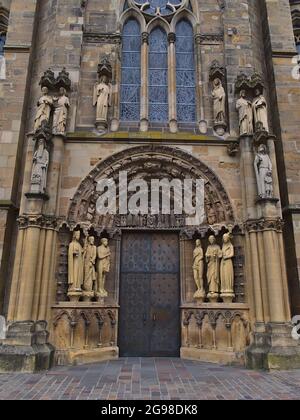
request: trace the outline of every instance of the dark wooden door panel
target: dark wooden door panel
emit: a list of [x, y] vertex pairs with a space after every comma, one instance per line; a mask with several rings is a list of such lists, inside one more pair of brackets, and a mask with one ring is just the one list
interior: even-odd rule
[[119, 343], [121, 356], [153, 357], [158, 356], [178, 356], [180, 347], [179, 286], [179, 246], [177, 234], [161, 233], [127, 233], [122, 240], [122, 247], [120, 301], [120, 318]]

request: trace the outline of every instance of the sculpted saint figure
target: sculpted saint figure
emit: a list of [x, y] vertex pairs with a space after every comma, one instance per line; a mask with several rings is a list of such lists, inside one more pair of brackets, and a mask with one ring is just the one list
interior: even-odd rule
[[219, 272], [220, 266], [221, 250], [220, 246], [216, 243], [216, 239], [213, 235], [209, 237], [209, 245], [207, 249], [206, 256], [206, 261], [208, 264], [207, 276], [209, 291], [208, 298], [213, 302], [217, 301], [219, 296], [220, 280]]
[[273, 190], [272, 167], [272, 163], [270, 158], [267, 152], [267, 149], [265, 145], [259, 145], [258, 152], [255, 158], [254, 164], [257, 181], [259, 197], [264, 198], [273, 198]]
[[31, 179], [31, 184], [32, 188], [31, 188], [33, 192], [45, 194], [46, 190], [47, 180], [47, 176], [49, 161], [49, 153], [46, 148], [44, 139], [40, 139], [38, 142], [38, 147], [33, 157], [33, 165]]
[[250, 101], [246, 99], [246, 92], [247, 91], [243, 90], [240, 93], [240, 98], [237, 102], [236, 104], [236, 108], [239, 114], [239, 119], [240, 135], [248, 135], [253, 134], [253, 116], [252, 105]]
[[100, 298], [104, 298], [108, 296], [108, 294], [105, 288], [106, 277], [110, 270], [111, 257], [111, 253], [110, 249], [108, 245], [108, 241], [106, 238], [102, 238], [104, 239], [101, 239], [101, 244], [97, 251], [98, 260], [97, 265], [97, 275], [98, 273], [97, 280], [97, 296]]
[[93, 105], [97, 107], [96, 116], [96, 121], [98, 122], [102, 122], [107, 123], [108, 115], [108, 109], [110, 105], [111, 97], [111, 88], [109, 84], [109, 81], [107, 76], [103, 75], [100, 80], [100, 82], [95, 85], [94, 92]]
[[95, 245], [95, 238], [92, 236], [90, 236], [87, 241], [87, 243], [84, 250], [84, 281], [83, 288], [84, 292], [91, 293], [93, 292], [93, 289], [94, 281], [96, 281], [96, 272], [95, 267], [97, 255], [97, 249]]
[[214, 110], [214, 119], [215, 123], [225, 123], [226, 119], [226, 94], [224, 88], [220, 79], [216, 78], [213, 82], [213, 89], [212, 94], [214, 106], [213, 108]]
[[82, 292], [83, 278], [83, 249], [80, 243], [80, 231], [75, 231], [73, 234], [73, 238], [71, 244], [69, 245], [68, 262], [68, 274], [69, 292]]
[[53, 120], [53, 134], [65, 134], [66, 130], [67, 121], [69, 108], [70, 108], [70, 102], [68, 97], [67, 96], [67, 92], [65, 88], [60, 88], [60, 94], [58, 98], [54, 98], [55, 110]]
[[231, 303], [235, 297], [234, 290], [234, 269], [233, 264], [234, 252], [234, 248], [230, 238], [230, 234], [225, 234], [223, 237], [222, 260], [221, 263], [221, 297], [225, 303]]
[[204, 269], [204, 253], [201, 245], [201, 241], [197, 239], [196, 243], [196, 247], [193, 254], [193, 268], [194, 278], [197, 288], [197, 290], [195, 294], [194, 293], [194, 298], [203, 301], [205, 297], [204, 283], [203, 279]]
[[47, 87], [43, 87], [42, 89], [42, 93], [43, 95], [39, 100], [37, 105], [38, 107], [37, 113], [35, 118], [34, 129], [35, 133], [42, 125], [43, 121], [46, 121], [48, 124], [50, 120], [51, 111], [53, 106], [53, 98], [48, 94], [49, 92]]
[[253, 110], [254, 120], [254, 125], [256, 128], [257, 124], [257, 123], [261, 123], [265, 131], [269, 132], [268, 116], [267, 103], [265, 98], [262, 93], [260, 89], [256, 89], [255, 93], [256, 97], [254, 98], [252, 106]]

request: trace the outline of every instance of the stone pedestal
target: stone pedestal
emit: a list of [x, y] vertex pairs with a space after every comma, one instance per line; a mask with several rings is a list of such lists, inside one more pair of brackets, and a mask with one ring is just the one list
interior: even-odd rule
[[16, 372], [29, 373], [33, 373], [44, 370], [48, 370], [52, 367], [54, 358], [54, 348], [48, 342], [49, 335], [47, 331], [47, 322], [36, 322], [36, 323], [28, 321], [29, 322], [18, 322], [14, 323], [9, 326], [6, 340], [3, 340], [0, 349], [0, 373], [11, 373]]
[[265, 326], [257, 325], [253, 337], [253, 342], [246, 350], [246, 364], [247, 368], [254, 369], [279, 370], [286, 370], [300, 368], [300, 343], [292, 338], [292, 326], [288, 323], [270, 323]]

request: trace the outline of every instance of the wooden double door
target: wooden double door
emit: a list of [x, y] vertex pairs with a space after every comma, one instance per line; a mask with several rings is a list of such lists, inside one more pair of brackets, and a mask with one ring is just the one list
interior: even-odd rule
[[179, 239], [177, 233], [168, 233], [130, 232], [123, 235], [122, 242], [120, 290], [119, 348], [121, 357], [178, 357], [180, 352], [180, 268]]

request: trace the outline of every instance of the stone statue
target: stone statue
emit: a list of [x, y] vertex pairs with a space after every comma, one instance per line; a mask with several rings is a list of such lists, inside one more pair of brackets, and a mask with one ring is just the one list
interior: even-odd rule
[[197, 290], [193, 297], [201, 303], [202, 303], [205, 297], [204, 283], [203, 279], [204, 269], [204, 253], [201, 245], [201, 241], [198, 239], [196, 242], [196, 247], [193, 254], [193, 268], [194, 278], [197, 288]]
[[97, 255], [97, 248], [95, 245], [95, 238], [91, 235], [87, 240], [84, 250], [84, 281], [83, 285], [84, 295], [89, 298], [89, 297], [93, 297], [93, 287], [96, 280], [96, 272], [95, 267]]
[[209, 244], [206, 254], [206, 261], [208, 264], [207, 276], [209, 291], [208, 297], [212, 303], [217, 301], [219, 297], [220, 279], [219, 273], [220, 267], [220, 259], [222, 255], [220, 246], [216, 243], [216, 239], [213, 235], [209, 237]]
[[233, 245], [231, 241], [230, 234], [225, 234], [223, 237], [223, 242], [222, 255], [220, 275], [221, 275], [221, 297], [225, 303], [231, 303], [235, 297], [234, 290], [234, 270], [233, 263], [234, 253], [234, 249]]
[[207, 210], [207, 217], [208, 223], [209, 225], [213, 225], [216, 224], [217, 220], [217, 218], [216, 213], [212, 204], [209, 204]]
[[108, 294], [105, 288], [106, 277], [110, 270], [111, 257], [111, 253], [110, 249], [108, 245], [108, 239], [102, 238], [100, 247], [98, 247], [97, 252], [98, 259], [97, 266], [97, 287], [96, 294], [98, 298], [104, 298], [108, 296]]
[[75, 231], [73, 234], [73, 238], [71, 244], [69, 245], [68, 260], [68, 274], [69, 294], [78, 293], [81, 295], [82, 291], [83, 279], [83, 249], [80, 243], [80, 231]]
[[66, 131], [66, 129], [69, 107], [70, 109], [70, 102], [68, 96], [67, 98], [67, 93], [66, 89], [62, 87], [61, 89], [60, 87], [60, 93], [59, 97], [55, 97], [54, 99], [54, 103], [55, 109], [53, 120], [53, 134], [59, 135], [64, 135]]
[[42, 125], [43, 121], [45, 121], [49, 124], [51, 113], [51, 112], [53, 105], [53, 98], [49, 95], [49, 91], [47, 87], [43, 87], [42, 89], [42, 93], [43, 95], [39, 100], [37, 105], [38, 107], [37, 113], [35, 118], [34, 131], [36, 132]]
[[256, 97], [254, 99], [252, 104], [254, 119], [254, 125], [256, 128], [258, 123], [262, 124], [263, 128], [266, 132], [269, 132], [268, 116], [267, 103], [265, 98], [262, 93], [260, 89], [256, 89], [255, 93]]
[[93, 105], [97, 107], [96, 116], [96, 123], [101, 123], [107, 126], [108, 114], [108, 109], [110, 105], [111, 99], [111, 89], [107, 75], [101, 75], [100, 82], [95, 85], [94, 90]]
[[215, 124], [220, 124], [218, 123], [225, 124], [226, 122], [226, 94], [224, 88], [220, 79], [216, 78], [213, 82], [213, 89], [212, 94], [214, 106], [213, 108], [214, 110], [214, 120]]
[[258, 193], [260, 198], [273, 198], [273, 188], [272, 167], [272, 163], [270, 158], [267, 152], [267, 147], [263, 144], [259, 146], [257, 155], [256, 155], [254, 164], [257, 181], [258, 189]]
[[252, 105], [250, 101], [246, 99], [246, 92], [245, 90], [241, 90], [240, 95], [240, 99], [238, 100], [236, 104], [236, 108], [239, 114], [239, 119], [240, 135], [249, 135], [253, 134], [254, 130], [253, 129], [253, 116]]
[[44, 194], [46, 192], [47, 180], [47, 175], [49, 163], [49, 153], [46, 147], [44, 139], [38, 140], [38, 145], [37, 149], [34, 154], [33, 159], [33, 163], [31, 179], [31, 192], [40, 194]]

